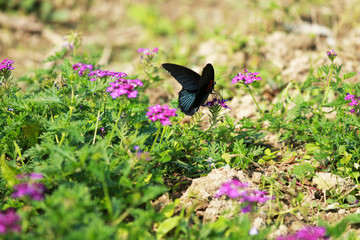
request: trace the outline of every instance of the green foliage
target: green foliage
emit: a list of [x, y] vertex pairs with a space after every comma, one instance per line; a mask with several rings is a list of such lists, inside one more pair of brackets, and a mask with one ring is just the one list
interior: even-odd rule
[[[139, 89], [137, 98], [120, 97], [113, 100], [106, 90], [112, 81], [111, 77], [90, 81], [88, 75], [80, 76], [73, 70], [72, 63], [87, 61], [78, 57], [62, 60], [63, 53], [58, 53], [46, 60], [58, 62], [50, 70], [39, 70], [31, 77], [25, 76], [20, 79], [30, 87], [23, 93], [12, 82], [11, 76], [6, 76], [7, 83], [1, 92], [0, 113], [0, 135], [2, 208], [13, 207], [19, 209], [22, 216], [23, 231], [20, 235], [27, 239], [202, 239], [265, 239], [270, 231], [271, 223], [254, 235], [249, 236], [253, 216], [241, 214], [229, 219], [222, 216], [210, 223], [204, 223], [193, 212], [180, 209], [178, 199], [160, 209], [153, 204], [158, 197], [165, 193], [177, 193], [180, 183], [168, 184], [177, 181], [179, 176], [193, 178], [209, 173], [213, 167], [219, 168], [228, 165], [233, 168], [248, 169], [255, 166], [276, 165], [280, 151], [267, 143], [265, 137], [270, 134], [276, 135], [287, 147], [291, 156], [295, 156], [295, 150], [300, 147], [305, 153], [300, 163], [287, 172], [294, 178], [290, 186], [310, 180], [321, 167], [342, 176], [349, 176], [356, 180], [359, 176], [356, 166], [359, 155], [358, 117], [347, 113], [344, 97], [350, 89], [354, 89], [353, 95], [360, 92], [359, 85], [352, 86], [344, 81], [354, 74], [340, 75], [341, 67], [336, 65], [324, 66], [311, 73], [306, 82], [289, 84], [281, 94], [282, 100], [266, 109], [260, 110], [261, 117], [256, 120], [245, 118], [238, 121], [224, 114], [219, 106], [210, 109], [209, 117], [210, 126], [204, 129], [200, 111], [187, 123], [181, 123], [184, 115], [178, 111], [178, 116], [171, 119], [171, 126], [149, 121], [145, 114], [150, 104], [144, 90], [162, 79], [158, 75], [158, 68], [151, 69], [151, 58], [145, 69], [144, 87]], [[39, 172], [45, 175], [43, 182], [47, 188], [46, 199], [41, 202], [27, 202], [11, 198], [12, 186], [17, 183], [16, 175], [24, 172]], [[346, 199], [349, 204], [356, 204], [358, 195], [353, 192], [345, 196], [338, 196], [337, 201], [341, 203]], [[346, 228], [337, 224], [328, 231], [331, 236], [340, 236]], [[304, 196], [300, 192], [295, 199], [299, 211], [307, 212], [300, 206]], [[278, 186], [276, 175], [264, 179], [274, 187]], [[343, 221], [345, 225], [355, 223], [358, 219], [354, 216]], [[176, 100], [171, 103], [176, 108]], [[143, 8], [134, 5], [134, 9]], [[290, 95], [290, 89], [296, 94]], [[132, 10], [131, 14], [139, 14]]]
[[[323, 221], [320, 222], [321, 225], [326, 226], [327, 230], [328, 233], [335, 238], [339, 238], [341, 235], [345, 233], [349, 224], [359, 224], [360, 222], [360, 214], [350, 214], [334, 225], [332, 226], [327, 223]], [[348, 239], [355, 239], [357, 238], [353, 238], [349, 237]]]

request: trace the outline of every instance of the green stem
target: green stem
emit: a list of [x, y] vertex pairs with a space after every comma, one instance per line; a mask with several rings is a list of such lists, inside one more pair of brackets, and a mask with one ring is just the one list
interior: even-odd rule
[[111, 142], [112, 139], [115, 131], [118, 127], [117, 124], [120, 118], [122, 111], [122, 107], [121, 107], [122, 105], [120, 104], [119, 110], [116, 120], [115, 119], [114, 125], [111, 132], [109, 136], [109, 138], [107, 146], [108, 147], [110, 146]]
[[168, 125], [165, 125], [163, 128], [162, 134], [160, 140], [160, 146], [162, 142], [162, 141], [165, 131], [166, 128], [167, 130]]
[[65, 139], [66, 133], [64, 132], [62, 132], [62, 136], [59, 143], [59, 147], [63, 145], [62, 144]]
[[95, 129], [93, 140], [93, 146], [95, 144], [97, 131], [99, 121], [100, 115], [100, 109], [98, 112], [96, 124]]
[[246, 85], [255, 103], [257, 107], [261, 114], [262, 116], [263, 114], [263, 113], [257, 102], [254, 97], [252, 92], [249, 86], [247, 85]]
[[123, 212], [118, 218], [111, 223], [112, 226], [116, 226], [122, 222], [129, 214], [132, 210], [132, 208], [129, 208]]
[[157, 141], [158, 135], [159, 137], [160, 129], [161, 128], [158, 128], [155, 139], [150, 150], [150, 152], [151, 152], [154, 146]]
[[105, 199], [107, 208], [109, 213], [112, 219], [113, 211], [113, 210], [110, 197], [108, 186], [106, 180], [107, 179], [103, 179], [102, 184], [103, 184], [104, 194]]
[[328, 75], [328, 82], [327, 87], [324, 98], [322, 102], [323, 103], [326, 101], [330, 87], [331, 77], [332, 79], [333, 67], [333, 63], [332, 61]]

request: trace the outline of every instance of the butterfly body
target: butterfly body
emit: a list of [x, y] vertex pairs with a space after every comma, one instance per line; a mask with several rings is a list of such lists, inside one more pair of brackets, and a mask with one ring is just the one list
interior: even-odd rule
[[212, 64], [207, 64], [204, 68], [201, 75], [188, 68], [178, 65], [169, 63], [165, 63], [161, 65], [165, 69], [181, 84], [183, 88], [179, 93], [179, 106], [182, 112], [190, 116], [194, 114], [199, 108], [199, 107], [205, 103], [208, 97], [212, 93], [215, 84], [214, 79], [214, 70]]

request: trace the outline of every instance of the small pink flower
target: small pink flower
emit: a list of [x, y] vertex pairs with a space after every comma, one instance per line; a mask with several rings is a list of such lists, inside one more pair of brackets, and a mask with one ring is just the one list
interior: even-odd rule
[[20, 222], [19, 224], [20, 219], [19, 215], [16, 213], [14, 209], [10, 208], [8, 209], [0, 212], [0, 234], [4, 234], [12, 232], [19, 232], [21, 231]]
[[159, 120], [162, 125], [167, 125], [171, 124], [169, 118], [173, 116], [176, 116], [176, 110], [178, 109], [170, 109], [170, 107], [166, 105], [163, 106], [157, 105], [153, 106], [150, 106], [149, 109], [148, 113], [147, 111], [147, 116], [151, 121], [155, 121]]
[[234, 84], [241, 81], [245, 84], [250, 84], [254, 81], [258, 81], [262, 80], [260, 76], [256, 76], [260, 73], [258, 72], [251, 73], [246, 69], [244, 69], [244, 74], [240, 73], [232, 79], [232, 84]]
[[327, 54], [328, 58], [332, 61], [336, 58], [337, 55], [333, 49], [332, 51], [328, 51]]
[[14, 70], [15, 68], [11, 65], [15, 63], [14, 62], [13, 60], [5, 59], [0, 63], [0, 71], [2, 71], [4, 69], [10, 70]]
[[140, 80], [136, 79], [130, 80], [132, 79], [126, 79], [119, 77], [121, 78], [116, 79], [115, 82], [111, 82], [109, 83], [110, 87], [107, 88], [107, 92], [110, 92], [110, 96], [114, 99], [122, 95], [127, 95], [128, 98], [136, 98], [138, 93], [138, 91], [134, 89], [138, 86], [143, 86], [143, 84]]
[[73, 65], [73, 70], [78, 71], [78, 75], [80, 76], [84, 76], [83, 75], [86, 71], [87, 70], [91, 70], [93, 69], [93, 65], [89, 64], [79, 63], [77, 63]]

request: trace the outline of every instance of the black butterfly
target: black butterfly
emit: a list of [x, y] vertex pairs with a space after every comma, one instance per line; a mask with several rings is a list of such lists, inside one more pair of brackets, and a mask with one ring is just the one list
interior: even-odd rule
[[198, 110], [201, 105], [203, 105], [214, 88], [215, 83], [214, 80], [214, 69], [211, 64], [207, 64], [204, 68], [201, 76], [192, 70], [182, 66], [174, 64], [169, 63], [165, 63], [161, 65], [165, 69], [181, 84], [183, 88], [179, 93], [179, 100], [178, 100], [181, 111], [187, 115], [192, 115]]

